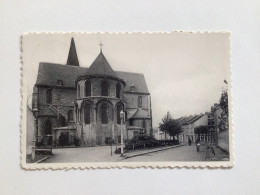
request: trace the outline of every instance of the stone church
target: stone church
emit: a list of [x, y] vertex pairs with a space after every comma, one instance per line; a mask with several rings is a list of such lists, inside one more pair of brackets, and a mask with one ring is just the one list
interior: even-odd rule
[[102, 45], [100, 45], [100, 52], [89, 68], [81, 67], [78, 60], [74, 39], [72, 37], [66, 65], [50, 63], [40, 62], [38, 72], [36, 83], [34, 87], [32, 105], [35, 123], [34, 129], [36, 133], [37, 141], [38, 145], [50, 145], [55, 146], [75, 144], [75, 139], [83, 146], [91, 146], [102, 145], [120, 142], [121, 133], [120, 124], [120, 113], [122, 110], [124, 114], [123, 125], [123, 132], [124, 140], [128, 140], [136, 136], [141, 132], [152, 136], [152, 119], [151, 98], [143, 74], [128, 72], [114, 71], [102, 51]]

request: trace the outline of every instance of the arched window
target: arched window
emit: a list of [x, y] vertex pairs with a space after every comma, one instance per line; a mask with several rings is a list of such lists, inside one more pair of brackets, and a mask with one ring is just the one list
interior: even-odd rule
[[73, 110], [69, 110], [68, 113], [68, 121], [73, 121]]
[[108, 124], [108, 109], [107, 104], [104, 103], [101, 107], [101, 123], [104, 124]]
[[78, 104], [76, 102], [75, 107], [75, 114], [76, 116], [75, 117], [77, 118], [75, 119], [77, 123], [78, 121]]
[[91, 83], [88, 81], [86, 81], [85, 86], [85, 95], [86, 97], [91, 96]]
[[63, 81], [62, 80], [58, 80], [57, 82], [57, 86], [63, 86]]
[[144, 128], [145, 130], [146, 126], [145, 122], [146, 124], [145, 120], [142, 120], [141, 124], [142, 122], [142, 128]]
[[124, 107], [120, 104], [118, 104], [117, 107], [117, 124], [120, 124], [120, 122], [121, 124], [120, 113], [123, 108]]
[[48, 104], [52, 104], [52, 89], [48, 89], [46, 93], [46, 103]]
[[90, 124], [90, 105], [89, 104], [85, 104], [84, 109], [84, 123], [86, 124]]
[[135, 86], [130, 86], [130, 91], [133, 91], [131, 92], [135, 91]]
[[80, 98], [80, 86], [81, 85], [77, 84], [77, 97]]
[[47, 135], [51, 135], [52, 133], [52, 125], [50, 119], [47, 119], [45, 122], [45, 134]]
[[62, 127], [66, 126], [66, 120], [65, 116], [64, 116], [60, 114], [59, 115], [60, 120], [59, 118], [60, 124], [61, 128]]
[[138, 96], [138, 108], [142, 108], [142, 97], [140, 96]]
[[120, 98], [121, 89], [121, 85], [118, 83], [116, 86], [116, 98]]
[[103, 81], [101, 84], [101, 96], [108, 96], [108, 90], [109, 86], [107, 81]]

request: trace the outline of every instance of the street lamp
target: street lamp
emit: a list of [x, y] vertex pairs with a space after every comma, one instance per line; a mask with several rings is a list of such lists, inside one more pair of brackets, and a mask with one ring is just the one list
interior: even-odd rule
[[36, 144], [38, 137], [37, 138], [38, 134], [38, 116], [39, 110], [36, 108], [33, 109], [34, 121], [34, 134], [32, 142], [32, 152], [31, 156], [32, 160], [35, 160], [35, 156]]
[[123, 151], [123, 123], [124, 113], [122, 109], [120, 113], [121, 125], [121, 157], [123, 157], [124, 156]]

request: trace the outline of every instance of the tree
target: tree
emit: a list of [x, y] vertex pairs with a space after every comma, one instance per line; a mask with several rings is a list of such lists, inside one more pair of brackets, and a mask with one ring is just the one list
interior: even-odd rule
[[219, 103], [221, 110], [222, 108], [222, 112], [219, 117], [220, 121], [218, 125], [219, 130], [222, 131], [228, 130], [229, 125], [228, 116], [228, 95], [227, 91], [224, 91], [221, 96], [220, 101], [220, 105]]
[[162, 119], [162, 121], [159, 125], [159, 129], [165, 133], [165, 137], [166, 139], [166, 134], [167, 132], [170, 136], [174, 137], [176, 135], [180, 134], [182, 132], [182, 128], [180, 124], [175, 120], [172, 118], [169, 112], [167, 112], [166, 117], [165, 115]]
[[196, 127], [195, 126], [194, 133], [196, 134], [200, 137], [201, 134], [208, 134], [209, 130], [208, 126], [201, 125]]

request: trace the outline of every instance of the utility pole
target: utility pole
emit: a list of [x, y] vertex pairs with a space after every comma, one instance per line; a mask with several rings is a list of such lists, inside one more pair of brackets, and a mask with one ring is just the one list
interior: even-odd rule
[[124, 153], [123, 148], [124, 147], [123, 140], [123, 122], [124, 114], [122, 109], [120, 113], [121, 125], [121, 157], [124, 157]]

